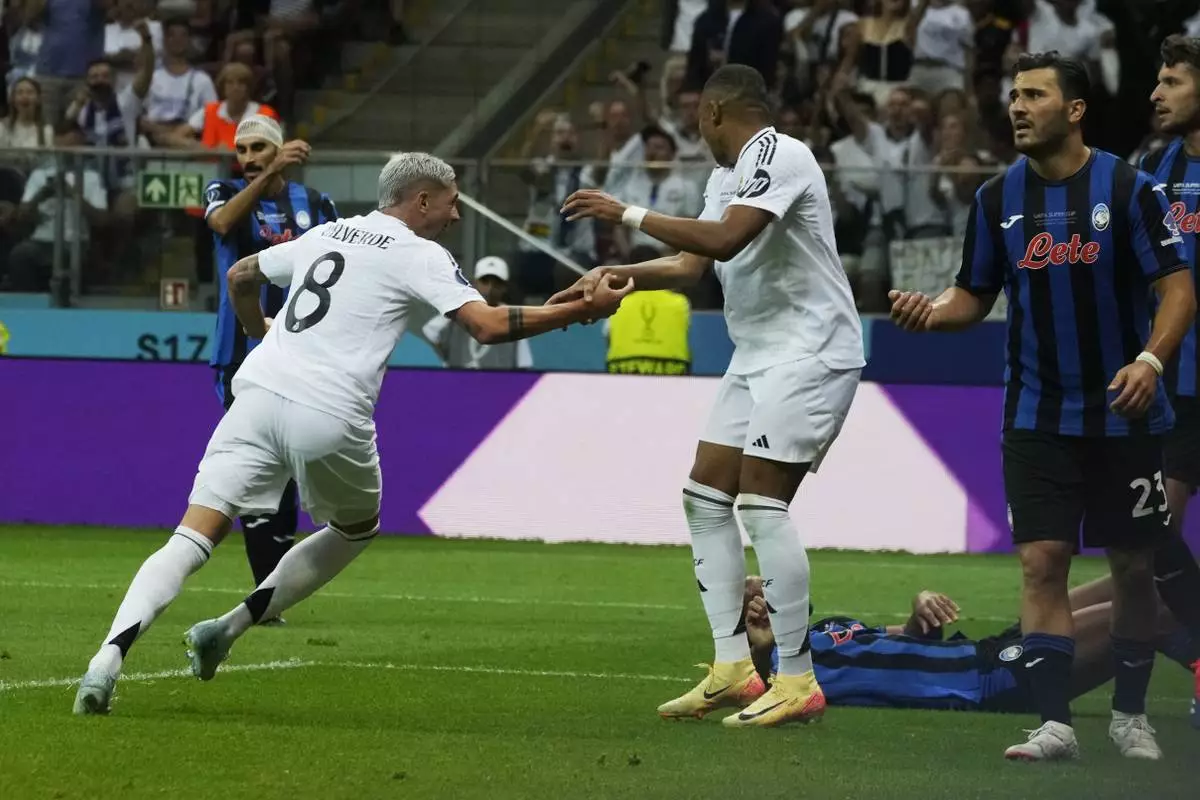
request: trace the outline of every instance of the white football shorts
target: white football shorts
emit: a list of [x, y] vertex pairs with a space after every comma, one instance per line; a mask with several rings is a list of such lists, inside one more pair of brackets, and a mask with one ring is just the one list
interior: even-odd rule
[[853, 400], [859, 381], [861, 369], [832, 370], [814, 355], [799, 360], [776, 365], [748, 375], [724, 375], [701, 441], [742, 449], [746, 455], [787, 463], [811, 464], [810, 471], [815, 472], [840, 431]]
[[276, 513], [289, 478], [297, 481], [301, 505], [318, 524], [334, 521], [347, 525], [368, 520], [380, 512], [381, 477], [374, 426], [354, 425], [330, 414], [298, 404], [262, 388], [250, 387], [242, 390], [214, 431], [200, 464], [189, 502], [219, 511], [232, 519], [243, 514], [259, 515]]

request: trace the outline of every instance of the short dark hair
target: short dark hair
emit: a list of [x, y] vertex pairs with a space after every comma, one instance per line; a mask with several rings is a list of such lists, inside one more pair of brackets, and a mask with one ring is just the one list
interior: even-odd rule
[[1161, 45], [1160, 52], [1164, 67], [1173, 67], [1181, 63], [1185, 64], [1200, 72], [1200, 38], [1188, 37], [1176, 34], [1166, 38]]
[[174, 27], [183, 27], [190, 35], [191, 27], [189, 20], [183, 17], [177, 16], [173, 16], [162, 21], [162, 29], [164, 35]]
[[1058, 83], [1065, 100], [1082, 100], [1087, 102], [1091, 95], [1091, 82], [1087, 68], [1080, 60], [1063, 56], [1057, 50], [1039, 53], [1024, 53], [1018, 58], [1013, 70], [1013, 78], [1023, 72], [1041, 69], [1054, 69]]
[[96, 66], [107, 66], [112, 70], [114, 67], [113, 63], [106, 55], [92, 59], [88, 64], [85, 72], [89, 71]]
[[749, 66], [737, 64], [726, 64], [716, 70], [705, 84], [704, 92], [721, 101], [728, 101], [759, 112], [764, 115], [769, 115], [771, 106], [765, 80], [757, 70]]
[[659, 125], [651, 124], [643, 128], [640, 133], [640, 137], [645, 144], [652, 138], [660, 138], [665, 140], [670, 143], [672, 151], [677, 151], [677, 144], [674, 137]]

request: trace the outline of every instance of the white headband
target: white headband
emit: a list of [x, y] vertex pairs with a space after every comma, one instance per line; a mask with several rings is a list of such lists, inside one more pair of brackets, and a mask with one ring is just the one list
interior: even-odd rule
[[255, 115], [243, 119], [239, 124], [236, 130], [234, 140], [236, 145], [248, 139], [259, 139], [278, 147], [283, 147], [283, 134], [280, 125], [272, 118], [261, 115]]

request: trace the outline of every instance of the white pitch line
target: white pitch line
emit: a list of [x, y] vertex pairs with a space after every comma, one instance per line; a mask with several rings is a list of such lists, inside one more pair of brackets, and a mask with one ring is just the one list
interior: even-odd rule
[[[557, 599], [530, 598], [526, 599], [480, 596], [431, 596], [410, 594], [321, 591], [315, 596], [339, 599], [362, 600], [385, 600], [422, 603], [456, 603], [534, 607], [538, 606], [691, 612], [700, 613], [699, 605], [659, 604], [622, 601], [577, 601]], [[104, 591], [121, 591], [128, 587], [114, 584], [41, 582], [37, 581], [0, 581], [0, 587], [11, 588], [81, 589]], [[817, 617], [846, 616], [864, 620], [880, 619], [895, 620], [908, 618], [908, 612], [895, 611], [885, 612], [818, 609]], [[199, 586], [187, 586], [183, 591], [244, 596], [249, 589]], [[1015, 616], [987, 616], [963, 615], [962, 621], [1013, 624], [1016, 620]]]
[[[0, 693], [32, 689], [70, 687], [79, 684], [80, 677], [19, 681], [0, 681]], [[222, 666], [221, 672], [252, 672], [256, 671], [296, 669], [313, 666], [316, 662], [292, 659], [287, 660], [237, 665]], [[120, 679], [122, 683], [127, 682], [144, 683], [158, 680], [192, 676], [191, 669], [174, 669], [154, 672], [139, 672], [122, 675]]]
[[[556, 670], [534, 670], [480, 666], [464, 666], [359, 662], [326, 662], [290, 660], [223, 666], [220, 671], [226, 673], [287, 670], [313, 668], [350, 669], [494, 675], [533, 678], [553, 678], [685, 683], [692, 682], [696, 678], [649, 674]], [[78, 684], [79, 678], [57, 678], [53, 679], [0, 682], [0, 694], [15, 691], [70, 687]], [[190, 670], [176, 669], [155, 672], [131, 673], [121, 677], [120, 682], [147, 683], [163, 679], [192, 678]], [[1150, 702], [1182, 705], [1191, 702], [1189, 698], [1152, 696], [1147, 698]]]
[[[684, 683], [694, 679], [676, 676], [644, 674], [549, 670], [533, 670], [480, 666], [465, 666], [356, 662], [322, 662], [291, 659], [260, 663], [226, 665], [220, 668], [220, 673], [288, 670], [318, 667], [338, 669], [351, 669], [479, 674], [540, 678], [599, 679]], [[16, 681], [0, 681], [0, 693], [38, 689], [72, 687], [79, 683], [79, 677]], [[154, 672], [129, 673], [121, 676], [120, 683], [145, 683], [166, 679], [193, 677], [190, 669], [174, 669]]]

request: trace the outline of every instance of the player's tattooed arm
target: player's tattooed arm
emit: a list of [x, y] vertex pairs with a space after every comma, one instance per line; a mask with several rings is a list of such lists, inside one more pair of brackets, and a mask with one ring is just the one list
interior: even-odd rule
[[227, 286], [230, 299], [237, 317], [249, 337], [259, 339], [265, 337], [269, 324], [262, 311], [260, 299], [260, 287], [269, 281], [260, 269], [258, 255], [254, 254], [238, 261], [227, 272]]
[[622, 281], [609, 275], [596, 288], [590, 301], [581, 298], [560, 304], [537, 307], [527, 306], [490, 306], [480, 301], [469, 302], [453, 313], [453, 319], [481, 344], [494, 344], [521, 340], [566, 327], [572, 324], [592, 321], [610, 316], [617, 310], [623, 297], [633, 291], [633, 281]]
[[639, 290], [680, 289], [695, 285], [712, 265], [712, 259], [690, 253], [683, 252], [631, 265], [598, 267], [591, 270], [570, 287], [557, 293], [547, 300], [546, 305], [553, 305], [583, 299], [590, 302], [594, 291], [605, 276], [614, 276], [619, 284], [628, 279], [635, 280]]

